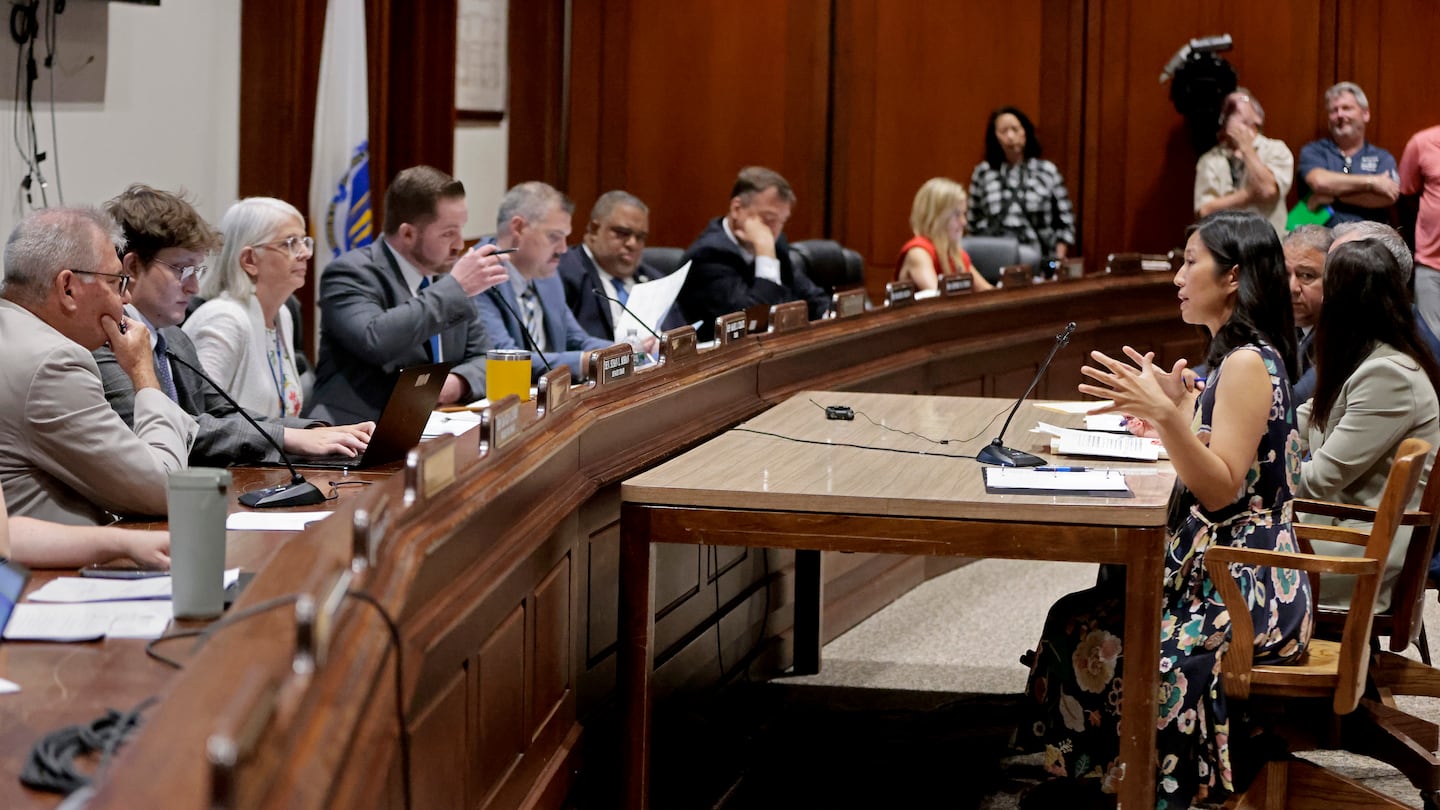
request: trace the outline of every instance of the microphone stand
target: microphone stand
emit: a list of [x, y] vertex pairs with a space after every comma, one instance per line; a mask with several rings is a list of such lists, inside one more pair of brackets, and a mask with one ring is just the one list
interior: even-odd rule
[[254, 508], [264, 508], [315, 505], [328, 500], [319, 489], [300, 475], [280, 444], [242, 407], [223, 389], [198, 368], [179, 357], [172, 350], [166, 349], [165, 356], [193, 372], [208, 384], [225, 400], [274, 447], [292, 475], [290, 483], [262, 489], [239, 496], [238, 500], [243, 505]]
[[528, 331], [524, 320], [504, 298], [498, 289], [492, 288], [493, 296], [515, 319], [524, 339], [527, 348], [540, 358], [547, 371], [553, 370], [553, 366], [538, 348], [538, 344]]
[[1058, 350], [1067, 344], [1076, 327], [1075, 322], [1070, 322], [1062, 333], [1056, 337], [1056, 341], [1026, 391], [1014, 404], [999, 434], [992, 442], [977, 453], [977, 459], [980, 463], [1012, 467], [1022, 467], [1041, 466], [1046, 463], [1045, 459], [1026, 452], [1006, 447], [1003, 443], [1003, 437], [1020, 404], [1027, 398], [1036, 386], [1052, 361]]

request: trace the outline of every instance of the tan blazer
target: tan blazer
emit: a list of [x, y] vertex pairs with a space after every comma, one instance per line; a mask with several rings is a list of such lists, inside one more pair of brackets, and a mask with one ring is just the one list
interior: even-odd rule
[[107, 402], [94, 356], [27, 310], [6, 300], [0, 300], [0, 343], [7, 355], [0, 367], [0, 481], [10, 516], [27, 516], [69, 524], [101, 524], [111, 522], [113, 515], [166, 515], [166, 487], [168, 472], [184, 468], [197, 428], [195, 420], [157, 389], [144, 389], [136, 396], [133, 432]]

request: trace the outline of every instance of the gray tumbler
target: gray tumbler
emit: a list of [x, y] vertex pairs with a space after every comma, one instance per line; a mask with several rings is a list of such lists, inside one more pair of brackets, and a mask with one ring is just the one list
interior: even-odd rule
[[168, 498], [173, 607], [175, 618], [197, 619], [218, 617], [223, 610], [226, 543], [227, 491], [232, 477], [225, 469], [193, 468], [171, 472], [168, 479]]

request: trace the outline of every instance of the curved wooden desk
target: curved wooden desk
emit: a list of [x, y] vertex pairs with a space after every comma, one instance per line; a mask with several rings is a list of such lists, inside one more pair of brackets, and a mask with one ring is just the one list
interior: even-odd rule
[[[619, 483], [806, 388], [1009, 397], [1021, 393], [1067, 320], [1079, 324], [1072, 345], [1059, 355], [1034, 396], [1071, 397], [1082, 355], [1092, 347], [1115, 353], [1123, 343], [1157, 351], [1167, 361], [1199, 345], [1195, 331], [1179, 322], [1169, 276], [1106, 277], [928, 301], [736, 340], [698, 353], [682, 340], [663, 364], [605, 384], [570, 388], [568, 400], [540, 411], [533, 402], [485, 427], [483, 454], [475, 432], [427, 453], [426, 467], [411, 478], [397, 473], [347, 498], [334, 517], [286, 542], [269, 537], [232, 539], [231, 560], [260, 567], [238, 606], [296, 592], [326, 594], [349, 561], [356, 509], [372, 514], [383, 501], [386, 525], [372, 565], [349, 585], [373, 595], [397, 619], [404, 649], [404, 717], [410, 741], [413, 807], [559, 807], [583, 763], [581, 744], [613, 750], [617, 740], [584, 740], [582, 719], [613, 706], [618, 613]], [[402, 785], [394, 713], [394, 657], [379, 613], [352, 599], [339, 603], [325, 661], [311, 671], [293, 671], [293, 613], [279, 610], [221, 631], [176, 674], [148, 660], [135, 642], [69, 646], [6, 645], [0, 675], [23, 681], [45, 672], [48, 686], [30, 683], [20, 705], [0, 696], [0, 736], [9, 776], [35, 737], [59, 725], [87, 721], [107, 707], [125, 708], [153, 691], [164, 696], [106, 776], [92, 807], [208, 807], [215, 792], [222, 807], [402, 807]], [[756, 600], [792, 587], [788, 551], [763, 559], [742, 549], [661, 546], [656, 555], [656, 695], [716, 680], [718, 617], [761, 613]], [[825, 628], [837, 634], [941, 568], [924, 559], [854, 554], [826, 562]], [[788, 640], [767, 645], [751, 658], [754, 629], [737, 620], [719, 638], [731, 674], [749, 665], [771, 670], [789, 663]], [[240, 740], [238, 762], [213, 780], [205, 745], [218, 731]], [[29, 793], [12, 780], [0, 785], [0, 803], [8, 807], [54, 806], [56, 798]], [[768, 626], [786, 633], [789, 617], [778, 598]]]

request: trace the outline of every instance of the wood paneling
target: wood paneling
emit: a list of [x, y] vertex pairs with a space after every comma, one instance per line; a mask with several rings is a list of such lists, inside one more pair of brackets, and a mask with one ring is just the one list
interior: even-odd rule
[[528, 746], [525, 718], [525, 671], [527, 659], [525, 639], [526, 617], [523, 605], [516, 607], [479, 650], [476, 657], [477, 692], [475, 720], [477, 727], [474, 770], [481, 797], [480, 806], [487, 806], [505, 783], [506, 776], [519, 761]]
[[1430, 79], [1434, 74], [1434, 37], [1440, 26], [1440, 4], [1429, 0], [1388, 0], [1382, 4], [1359, 0], [1335, 0], [1340, 8], [1335, 78], [1354, 80], [1365, 90], [1371, 105], [1372, 119], [1367, 131], [1368, 139], [1392, 152], [1398, 161], [1409, 138], [1419, 130], [1440, 123], [1440, 85]]
[[412, 744], [411, 766], [414, 806], [430, 808], [468, 810], [469, 777], [472, 772], [466, 761], [466, 755], [472, 745], [470, 730], [473, 719], [467, 702], [470, 686], [468, 679], [469, 667], [460, 670], [428, 709], [418, 716], [410, 729]]
[[[507, 168], [510, 185], [525, 181], [540, 180], [564, 189], [566, 168], [564, 148], [566, 81], [565, 73], [567, 37], [566, 24], [566, 0], [524, 0], [509, 3], [508, 59], [509, 81], [507, 104], [510, 119]], [[593, 3], [576, 3], [577, 13]], [[578, 28], [579, 36], [589, 36], [587, 28]]]

